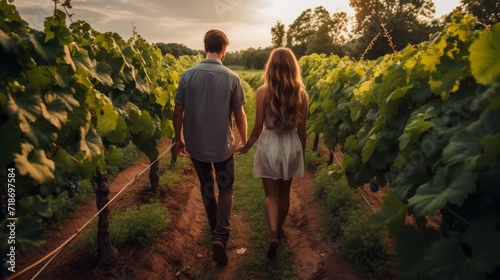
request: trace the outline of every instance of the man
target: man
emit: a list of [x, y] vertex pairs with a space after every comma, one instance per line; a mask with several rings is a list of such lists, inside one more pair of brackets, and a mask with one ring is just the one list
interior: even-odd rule
[[[186, 70], [181, 76], [175, 100], [175, 106], [173, 119], [176, 138], [176, 153], [181, 156], [185, 156], [185, 150], [189, 153], [201, 185], [201, 193], [212, 235], [213, 260], [220, 264], [226, 265], [228, 261], [226, 246], [229, 236], [230, 217], [233, 203], [234, 167], [234, 141], [232, 131], [232, 118], [233, 114], [240, 138], [240, 146], [247, 141], [247, 122], [243, 106], [246, 102], [239, 77], [222, 64], [229, 41], [226, 35], [221, 30], [210, 30], [205, 34], [204, 41], [206, 58], [197, 65]], [[219, 193], [217, 200], [215, 197], [214, 186], [217, 182]], [[180, 137], [183, 131], [185, 141]]]

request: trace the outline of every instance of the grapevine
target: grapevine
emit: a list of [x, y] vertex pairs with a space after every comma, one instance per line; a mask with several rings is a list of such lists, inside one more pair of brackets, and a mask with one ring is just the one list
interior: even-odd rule
[[[17, 177], [19, 202], [16, 209], [24, 215], [17, 220], [20, 228], [30, 228], [30, 232], [18, 232], [19, 249], [26, 251], [44, 243], [45, 229], [42, 219], [50, 216], [50, 204], [47, 196], [67, 191], [70, 197], [78, 192], [80, 180], [90, 180], [95, 172], [106, 175], [106, 152], [112, 145], [125, 146], [131, 141], [152, 160], [158, 156], [158, 140], [162, 137], [173, 137], [172, 121], [173, 99], [181, 71], [199, 61], [199, 57], [174, 59], [170, 56], [163, 57], [160, 50], [138, 35], [126, 41], [116, 33], [96, 31], [85, 21], [77, 21], [67, 25], [65, 12], [55, 9], [54, 16], [46, 18], [43, 31], [31, 29], [27, 22], [23, 20], [14, 6], [5, 0], [0, 0], [0, 35], [2, 42], [0, 49], [0, 132], [3, 137], [0, 141], [2, 148], [0, 152], [0, 177], [4, 183], [6, 166], [15, 166], [18, 173]], [[7, 244], [2, 237], [1, 252], [6, 251]], [[63, 8], [70, 8], [69, 1], [64, 1]]]
[[[500, 273], [500, 248], [494, 244], [500, 244], [500, 198], [496, 186], [500, 178], [500, 126], [497, 121], [500, 117], [500, 83], [499, 60], [500, 24], [496, 24], [490, 30], [474, 31], [476, 23], [473, 16], [456, 14], [451, 23], [427, 42], [409, 46], [399, 52], [381, 57], [376, 60], [356, 62], [346, 58], [313, 55], [302, 57], [300, 61], [311, 102], [310, 115], [310, 131], [323, 133], [325, 144], [331, 149], [339, 143], [344, 149], [343, 170], [351, 187], [356, 188], [369, 182], [372, 193], [380, 186], [390, 186], [381, 208], [373, 216], [374, 227], [387, 227], [396, 240], [398, 267], [404, 279], [495, 279]], [[426, 217], [435, 215], [443, 217], [439, 228], [428, 228]], [[404, 223], [407, 215], [417, 220], [416, 227]]]

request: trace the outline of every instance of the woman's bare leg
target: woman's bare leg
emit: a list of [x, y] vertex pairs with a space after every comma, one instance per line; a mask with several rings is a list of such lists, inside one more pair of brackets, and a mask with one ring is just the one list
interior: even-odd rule
[[266, 198], [265, 201], [265, 213], [269, 228], [269, 232], [277, 231], [278, 229], [279, 205], [278, 206], [279, 200], [279, 190], [280, 186], [279, 181], [267, 178], [262, 179], [265, 191]]
[[270, 240], [269, 247], [267, 255], [270, 258], [275, 258], [277, 249], [279, 245], [278, 230], [279, 208], [279, 199], [280, 181], [267, 178], [262, 178], [265, 191], [266, 198], [265, 203], [265, 210], [266, 218], [268, 223], [270, 236]]
[[281, 180], [279, 180], [279, 184], [278, 209], [278, 216], [277, 231], [281, 231], [289, 211], [290, 201], [290, 191], [292, 179], [291, 179], [287, 181]]

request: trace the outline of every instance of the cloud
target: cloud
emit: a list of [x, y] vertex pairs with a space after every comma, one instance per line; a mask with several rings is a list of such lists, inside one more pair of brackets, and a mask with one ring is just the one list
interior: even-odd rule
[[[263, 11], [272, 5], [272, 1], [266, 0], [212, 0], [208, 1], [196, 0], [184, 0], [180, 1], [166, 0], [144, 0], [140, 1], [134, 0], [82, 0], [72, 2], [73, 7], [69, 12], [74, 13], [73, 20], [83, 20], [87, 22], [95, 29], [102, 32], [113, 31], [125, 38], [132, 36], [132, 24], [136, 27], [138, 32], [150, 42], [163, 42], [167, 43], [174, 42], [184, 44], [191, 48], [198, 49], [204, 49], [202, 40], [205, 32], [210, 29], [217, 28], [226, 32], [230, 38], [231, 46], [236, 49], [242, 49], [254, 44], [260, 33], [267, 31], [274, 22]], [[39, 0], [34, 2], [22, 1], [15, 1], [14, 3], [24, 18], [34, 29], [43, 30], [43, 19], [53, 13], [53, 5], [45, 0]]]
[[[113, 31], [125, 38], [132, 36], [132, 23], [136, 28], [140, 35], [150, 42], [179, 43], [198, 50], [203, 48], [203, 36], [208, 29], [217, 28], [225, 31], [231, 41], [230, 50], [237, 50], [269, 46], [271, 42], [270, 28], [279, 20], [288, 25], [306, 9], [323, 6], [331, 12], [350, 9], [348, 0], [329, 1], [323, 0], [207, 0], [106, 0], [74, 0], [69, 13], [74, 13], [73, 20], [83, 20], [90, 24], [93, 28], [101, 32]], [[52, 1], [44, 0], [15, 0], [14, 3], [23, 17], [34, 29], [43, 30], [43, 23], [45, 18], [52, 15], [54, 6]], [[460, 0], [435, 0], [435, 2], [445, 6], [450, 9]]]

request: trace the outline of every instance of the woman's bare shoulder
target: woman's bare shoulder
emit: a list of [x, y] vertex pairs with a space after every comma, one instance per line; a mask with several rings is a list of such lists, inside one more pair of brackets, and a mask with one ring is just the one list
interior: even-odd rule
[[308, 95], [306, 89], [304, 88], [303, 87], [300, 91], [300, 95], [303, 95], [301, 96], [308, 99]]
[[258, 89], [257, 87], [256, 94], [256, 95], [260, 95], [262, 96], [266, 94], [267, 90], [267, 88], [264, 85], [260, 86]]
[[261, 86], [257, 88], [256, 93], [263, 92], [265, 92], [267, 88], [263, 85], [261, 85]]

